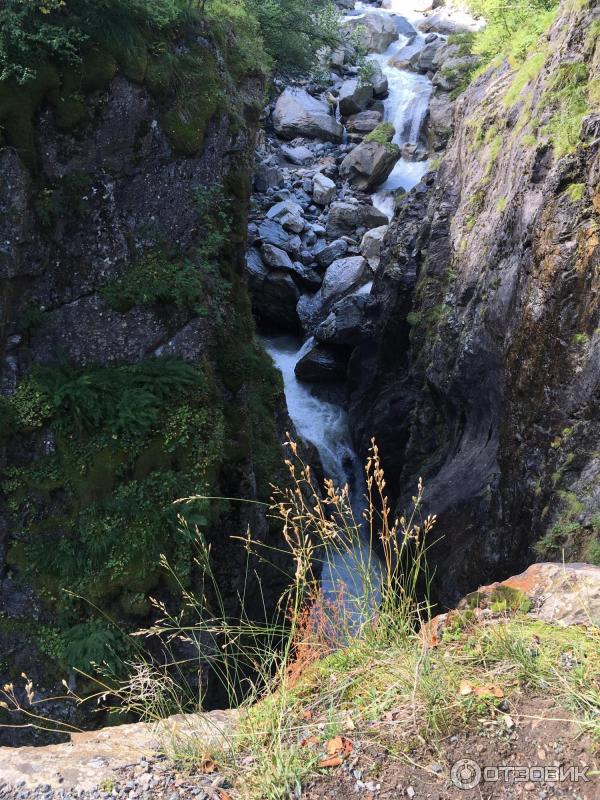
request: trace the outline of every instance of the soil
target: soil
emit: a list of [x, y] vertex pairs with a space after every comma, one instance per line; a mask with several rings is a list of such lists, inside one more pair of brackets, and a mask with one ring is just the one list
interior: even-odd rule
[[[402, 732], [387, 735], [387, 747], [354, 737], [352, 755], [336, 770], [311, 782], [303, 795], [307, 800], [350, 800], [406, 797], [416, 800], [482, 800], [520, 798], [547, 800], [555, 798], [571, 798], [579, 800], [597, 800], [600, 796], [600, 744], [581, 732], [581, 727], [571, 721], [571, 714], [547, 697], [521, 698], [516, 707], [492, 720], [478, 720], [435, 744], [421, 741], [405, 753], [392, 754], [394, 737], [399, 751], [403, 742]], [[451, 781], [452, 766], [462, 759], [470, 759], [483, 771], [480, 782], [472, 788], [460, 788]], [[585, 778], [574, 779], [574, 773], [560, 776], [547, 771], [485, 770], [485, 767], [560, 767], [588, 768]], [[473, 773], [469, 764], [457, 778], [467, 783]], [[373, 733], [377, 736], [377, 724]]]

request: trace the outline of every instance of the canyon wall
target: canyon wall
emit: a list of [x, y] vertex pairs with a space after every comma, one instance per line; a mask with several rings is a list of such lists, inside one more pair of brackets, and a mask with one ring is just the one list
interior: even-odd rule
[[[58, 69], [46, 63], [30, 85], [0, 84], [2, 127], [0, 154], [0, 305], [2, 506], [0, 513], [0, 682], [26, 672], [42, 695], [54, 691], [73, 666], [88, 670], [90, 660], [117, 666], [131, 654], [123, 633], [153, 619], [152, 597], [176, 610], [182, 593], [158, 562], [164, 554], [188, 589], [197, 581], [193, 525], [203, 529], [226, 604], [233, 611], [243, 588], [247, 553], [229, 537], [251, 531], [260, 540], [270, 533], [259, 505], [197, 500], [174, 506], [176, 498], [203, 495], [265, 500], [281, 459], [283, 403], [279, 378], [257, 342], [243, 274], [247, 206], [266, 71], [246, 58], [234, 26], [223, 22], [218, 32], [198, 22], [157, 42], [123, 52], [121, 57], [89, 47], [80, 66]], [[268, 589], [277, 597], [277, 584], [271, 574]], [[14, 744], [22, 734], [1, 732]], [[56, 707], [49, 714], [71, 714]]]
[[563, 2], [539, 52], [520, 67], [497, 62], [477, 78], [455, 104], [452, 137], [437, 169], [398, 203], [372, 290], [378, 304], [377, 329], [354, 350], [350, 365], [351, 418], [358, 448], [365, 454], [371, 435], [377, 438], [388, 473], [390, 490], [401, 510], [422, 475], [430, 510], [439, 514], [439, 541], [431, 552], [437, 598], [448, 603], [482, 580], [506, 575], [534, 560], [533, 543], [548, 558], [596, 558], [600, 528], [600, 422], [598, 415], [600, 368], [599, 294], [600, 290], [600, 10], [595, 4]]

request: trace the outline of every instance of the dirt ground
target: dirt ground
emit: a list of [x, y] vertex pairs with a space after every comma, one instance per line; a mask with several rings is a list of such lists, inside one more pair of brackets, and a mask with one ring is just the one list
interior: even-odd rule
[[553, 798], [571, 798], [575, 800], [600, 800], [600, 744], [581, 732], [581, 728], [570, 722], [570, 714], [555, 704], [552, 698], [538, 696], [522, 699], [509, 715], [502, 714], [495, 720], [478, 720], [433, 746], [425, 742], [419, 742], [402, 754], [402, 731], [394, 733], [400, 747], [394, 756], [382, 745], [370, 743], [368, 738], [353, 737], [353, 751], [340, 768], [309, 783], [302, 796], [310, 800], [347, 800], [407, 797], [416, 800], [477, 800], [523, 798], [546, 800]]

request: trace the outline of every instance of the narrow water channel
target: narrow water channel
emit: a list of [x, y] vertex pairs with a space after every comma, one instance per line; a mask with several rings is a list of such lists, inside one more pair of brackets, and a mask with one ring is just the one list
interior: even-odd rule
[[[364, 470], [353, 447], [346, 409], [342, 405], [320, 396], [316, 386], [297, 380], [294, 369], [297, 363], [313, 344], [312, 338], [304, 342], [292, 336], [263, 337], [265, 348], [282, 374], [289, 413], [299, 435], [315, 446], [320, 456], [325, 474], [340, 487], [348, 483], [355, 520], [361, 521], [364, 508]], [[368, 57], [379, 62], [388, 82], [389, 92], [384, 101], [384, 120], [392, 122], [396, 131], [393, 141], [401, 147], [408, 143], [417, 144], [432, 88], [429, 78], [394, 65], [419, 51], [425, 45], [424, 36], [411, 26], [420, 16], [411, 10], [412, 0], [392, 0], [388, 9], [378, 9], [357, 1], [352, 17], [362, 13], [391, 14], [397, 21], [401, 35], [386, 51]], [[360, 596], [363, 590], [358, 563], [369, 564], [375, 575], [380, 565], [366, 540], [350, 559], [335, 558], [323, 567], [322, 586], [325, 595], [336, 595], [343, 583], [347, 596]], [[428, 161], [411, 161], [401, 157], [387, 180], [372, 196], [372, 203], [391, 219], [393, 213], [394, 193], [399, 189], [409, 190], [418, 183], [428, 168]], [[362, 289], [370, 292], [372, 283]]]

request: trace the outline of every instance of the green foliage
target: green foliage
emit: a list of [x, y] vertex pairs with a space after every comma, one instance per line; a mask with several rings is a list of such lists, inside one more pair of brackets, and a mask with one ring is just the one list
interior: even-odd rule
[[112, 674], [122, 671], [123, 661], [131, 651], [129, 643], [120, 630], [100, 619], [92, 619], [74, 626], [63, 635], [63, 648], [60, 654], [59, 659], [67, 668], [89, 673], [91, 665], [106, 665]]
[[542, 47], [540, 51], [534, 53], [521, 64], [513, 77], [511, 84], [503, 98], [502, 102], [505, 107], [510, 108], [516, 102], [522, 98], [525, 87], [539, 74], [547, 56], [547, 47]]
[[328, 0], [246, 0], [246, 5], [258, 21], [266, 50], [280, 70], [295, 72], [307, 72], [314, 63], [317, 53], [322, 46], [335, 46], [339, 40], [339, 27], [338, 14], [333, 3]]
[[469, 9], [474, 13], [484, 16], [487, 24], [484, 30], [477, 35], [472, 51], [481, 55], [487, 63], [497, 57], [508, 58], [518, 63], [524, 62], [537, 47], [541, 35], [545, 33], [554, 19], [558, 5], [558, 0], [468, 0]]
[[173, 304], [178, 307], [192, 310], [197, 314], [207, 314], [210, 308], [217, 322], [222, 321], [222, 314], [231, 287], [229, 282], [221, 276], [218, 258], [231, 229], [230, 210], [221, 185], [217, 184], [209, 188], [197, 187], [192, 198], [198, 214], [198, 223], [203, 230], [194, 255], [186, 259], [170, 258], [165, 252], [157, 251], [148, 253], [127, 270], [123, 277], [103, 287], [101, 294], [106, 303], [115, 310], [125, 312], [136, 306], [154, 306], [164, 304]]
[[45, 188], [38, 196], [35, 203], [35, 207], [39, 218], [43, 225], [47, 227], [52, 227], [62, 218], [66, 216], [72, 217], [81, 215], [85, 211], [87, 204], [87, 194], [91, 191], [94, 177], [87, 173], [79, 171], [75, 171], [67, 174], [53, 186]]
[[590, 112], [590, 103], [588, 95], [588, 84], [589, 74], [587, 66], [581, 61], [561, 65], [544, 97], [545, 102], [555, 110], [544, 130], [553, 143], [555, 155], [560, 157], [574, 150], [578, 145], [583, 118]]

